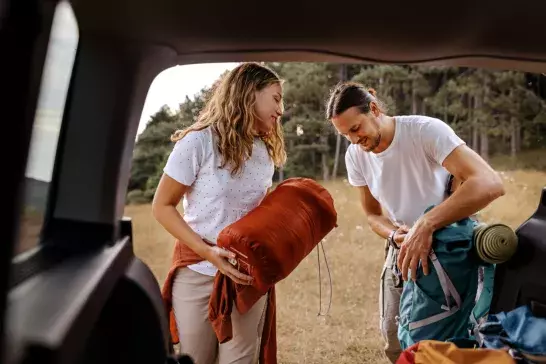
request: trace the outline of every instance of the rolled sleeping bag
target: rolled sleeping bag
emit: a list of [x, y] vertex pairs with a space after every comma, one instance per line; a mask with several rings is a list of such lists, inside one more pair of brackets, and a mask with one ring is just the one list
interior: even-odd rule
[[290, 178], [279, 184], [258, 206], [236, 222], [228, 226], [221, 231], [217, 239], [218, 246], [236, 253], [237, 257], [236, 261], [232, 262], [242, 273], [252, 276], [254, 280], [252, 286], [263, 293], [282, 279], [286, 278], [329, 232], [337, 226], [337, 214], [332, 196], [323, 186], [311, 179], [305, 178]]
[[474, 228], [474, 246], [479, 257], [486, 263], [495, 264], [503, 263], [509, 260], [517, 250], [518, 240], [517, 236], [513, 230], [508, 226], [500, 223], [492, 224], [487, 224], [483, 223], [478, 225]]

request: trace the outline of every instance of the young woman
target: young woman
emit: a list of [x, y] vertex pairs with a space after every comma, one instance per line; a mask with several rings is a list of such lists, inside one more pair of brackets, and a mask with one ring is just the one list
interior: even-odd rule
[[[182, 352], [190, 355], [197, 364], [213, 364], [217, 358], [219, 364], [236, 362], [241, 364], [254, 362], [259, 348], [260, 322], [265, 311], [266, 297], [262, 297], [245, 315], [240, 315], [236, 310], [232, 313], [233, 339], [220, 345], [208, 317], [208, 306], [215, 275], [219, 271], [240, 284], [250, 284], [252, 278], [237, 271], [227, 260], [235, 256], [215, 246], [216, 237], [224, 227], [238, 220], [254, 208], [262, 201], [271, 185], [275, 166], [283, 164], [286, 158], [282, 129], [279, 119], [283, 111], [282, 81], [272, 70], [255, 63], [243, 63], [227, 74], [213, 90], [211, 95], [195, 124], [184, 130], [177, 131], [172, 138], [176, 143], [169, 157], [155, 195], [153, 206], [153, 213], [158, 222], [183, 245], [194, 253], [197, 263], [178, 265], [172, 271], [165, 284], [170, 286], [164, 292], [172, 292], [172, 305]], [[183, 198], [183, 217], [176, 207]]]

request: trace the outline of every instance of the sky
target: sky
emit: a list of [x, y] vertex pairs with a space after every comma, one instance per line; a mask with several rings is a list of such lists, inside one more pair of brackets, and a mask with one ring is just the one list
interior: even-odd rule
[[151, 85], [147, 95], [139, 125], [138, 133], [141, 133], [145, 128], [150, 116], [159, 110], [165, 104], [169, 106], [173, 111], [177, 109], [179, 104], [185, 100], [186, 96], [191, 98], [203, 88], [212, 85], [224, 71], [234, 68], [239, 63], [210, 63], [208, 64], [201, 64], [177, 66], [168, 69], [159, 74], [154, 80]]
[[56, 154], [62, 118], [66, 100], [66, 96], [73, 67], [78, 42], [79, 32], [76, 20], [71, 8], [66, 2], [59, 2], [53, 20], [51, 36], [45, 61], [37, 107], [33, 128], [26, 171], [26, 176], [38, 180], [46, 182], [51, 182], [53, 168]]

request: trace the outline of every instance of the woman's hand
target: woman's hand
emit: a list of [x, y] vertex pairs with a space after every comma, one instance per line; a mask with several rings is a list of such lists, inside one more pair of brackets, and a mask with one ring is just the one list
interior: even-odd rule
[[229, 263], [228, 258], [236, 258], [235, 254], [217, 246], [213, 246], [208, 249], [206, 254], [205, 259], [210, 262], [218, 268], [220, 272], [232, 279], [236, 283], [244, 285], [248, 285], [252, 284], [252, 280], [253, 278], [238, 271], [233, 265]]

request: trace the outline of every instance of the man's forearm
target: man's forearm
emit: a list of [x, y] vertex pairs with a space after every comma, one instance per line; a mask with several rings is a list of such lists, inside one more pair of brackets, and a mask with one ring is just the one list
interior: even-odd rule
[[388, 238], [392, 231], [398, 229], [386, 216], [382, 215], [368, 215], [368, 222], [372, 230], [378, 235], [383, 238]]
[[459, 187], [451, 196], [424, 215], [417, 223], [423, 223], [429, 226], [433, 231], [472, 215], [487, 206], [493, 201], [504, 194], [504, 190], [501, 179], [482, 179], [478, 177], [471, 177], [459, 186]]

